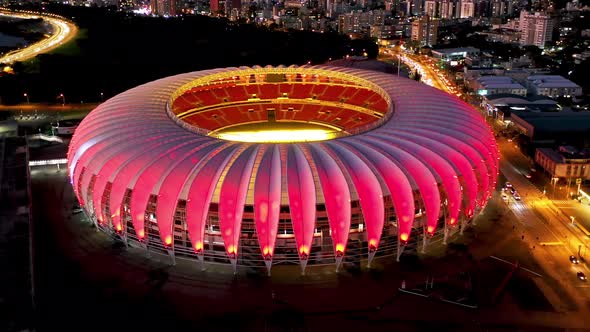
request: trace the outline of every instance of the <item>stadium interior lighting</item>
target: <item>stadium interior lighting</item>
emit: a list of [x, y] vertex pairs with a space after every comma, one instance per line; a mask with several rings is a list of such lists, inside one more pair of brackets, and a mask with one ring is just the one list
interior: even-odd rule
[[336, 133], [332, 131], [317, 129], [302, 129], [300, 130], [272, 130], [229, 132], [215, 134], [218, 138], [231, 141], [258, 143], [272, 143], [295, 142], [322, 141], [332, 139], [336, 137]]

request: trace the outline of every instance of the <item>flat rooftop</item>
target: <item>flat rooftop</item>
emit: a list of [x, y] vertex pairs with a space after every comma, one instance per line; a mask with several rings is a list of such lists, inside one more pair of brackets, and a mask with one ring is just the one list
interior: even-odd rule
[[432, 50], [432, 52], [435, 52], [443, 54], [450, 54], [467, 52], [468, 53], [476, 53], [480, 51], [478, 48], [472, 47], [462, 47], [460, 48], [449, 48]]
[[542, 153], [546, 156], [553, 161], [557, 163], [561, 163], [565, 162], [565, 158], [557, 151], [551, 148], [538, 148], [537, 150]]
[[534, 112], [513, 112], [513, 114], [534, 127], [536, 132], [542, 131], [543, 132], [590, 132], [590, 112], [542, 112], [538, 113]]
[[506, 76], [480, 76], [477, 80], [481, 86], [490, 89], [494, 88], [499, 89], [525, 89], [525, 87], [518, 83], [510, 77]]
[[585, 160], [589, 159], [588, 156], [582, 155], [578, 153], [573, 155], [567, 155], [559, 151], [552, 148], [538, 148], [537, 150], [539, 151], [549, 158], [553, 161], [559, 163], [563, 163], [567, 161], [565, 160], [573, 160], [571, 159], [580, 160]]
[[554, 106], [558, 103], [556, 101], [548, 97], [540, 95], [524, 96], [506, 93], [499, 93], [497, 94], [491, 94], [484, 97], [489, 101], [501, 103], [514, 104], [526, 104], [549, 105]]
[[575, 88], [579, 88], [580, 86], [573, 82], [559, 75], [532, 75], [527, 78], [527, 80], [529, 83], [539, 87], [554, 88], [560, 88], [564, 87]]
[[507, 89], [525, 89], [521, 84], [515, 83], [492, 82], [491, 82], [481, 82], [482, 87], [493, 89], [491, 88], [500, 89], [502, 88]]

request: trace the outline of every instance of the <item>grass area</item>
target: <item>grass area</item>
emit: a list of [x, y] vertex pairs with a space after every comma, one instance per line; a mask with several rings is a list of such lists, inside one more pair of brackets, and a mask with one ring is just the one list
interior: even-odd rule
[[39, 73], [40, 71], [40, 62], [38, 58], [34, 56], [34, 58], [21, 62], [23, 66], [23, 68], [22, 72], [26, 73], [27, 74], [32, 74]]
[[83, 118], [91, 111], [87, 110], [79, 110], [81, 111], [75, 110], [77, 111], [72, 111], [61, 113], [61, 119], [64, 120], [78, 120]]
[[67, 43], [47, 53], [50, 54], [70, 56], [76, 56], [80, 55], [81, 51], [77, 43], [78, 40], [86, 39], [88, 33], [87, 29], [79, 29], [77, 35], [71, 40]]

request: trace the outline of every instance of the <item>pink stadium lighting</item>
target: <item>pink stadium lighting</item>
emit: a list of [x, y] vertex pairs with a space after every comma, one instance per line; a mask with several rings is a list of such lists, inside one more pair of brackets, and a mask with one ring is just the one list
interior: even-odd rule
[[[72, 139], [68, 153], [68, 169], [76, 197], [96, 218], [101, 230], [124, 232], [128, 241], [140, 241], [144, 247], [166, 249], [170, 255], [181, 254], [204, 262], [224, 259], [228, 265], [265, 264], [268, 270], [279, 262], [299, 262], [303, 274], [306, 267], [321, 264], [330, 257], [337, 267], [350, 249], [349, 239], [360, 239], [369, 261], [395, 249], [398, 258], [408, 243], [446, 234], [450, 228], [465, 227], [485, 206], [497, 182], [499, 152], [492, 133], [475, 109], [453, 96], [414, 81], [386, 74], [349, 68], [306, 65], [302, 67], [226, 68], [187, 73], [158, 80], [120, 94], [102, 103], [83, 120]], [[259, 141], [250, 141], [250, 132], [264, 132]], [[324, 238], [330, 238], [331, 247], [320, 246]]]

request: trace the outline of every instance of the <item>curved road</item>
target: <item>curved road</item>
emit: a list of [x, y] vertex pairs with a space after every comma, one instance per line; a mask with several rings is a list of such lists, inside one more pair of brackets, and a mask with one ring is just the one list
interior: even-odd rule
[[40, 18], [51, 24], [53, 31], [52, 35], [46, 38], [25, 48], [12, 51], [0, 57], [0, 63], [11, 64], [17, 61], [25, 61], [35, 57], [39, 54], [50, 51], [68, 42], [75, 37], [78, 31], [77, 27], [72, 23], [59, 16], [50, 14], [42, 14], [34, 12], [19, 11], [17, 12], [0, 8], [0, 16], [7, 16], [27, 19]]

